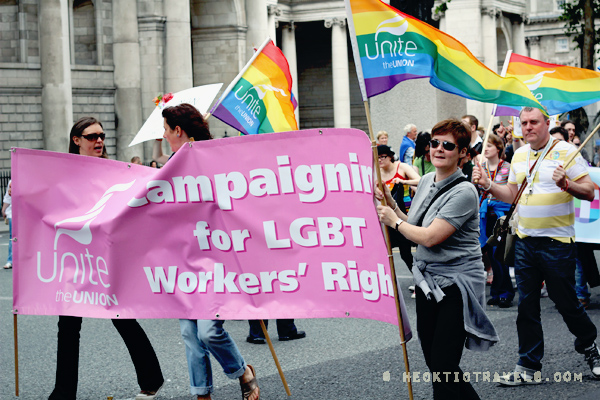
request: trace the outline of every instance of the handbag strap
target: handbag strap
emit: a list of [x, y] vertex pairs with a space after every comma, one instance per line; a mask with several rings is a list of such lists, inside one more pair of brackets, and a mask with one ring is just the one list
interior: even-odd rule
[[448, 184], [438, 191], [434, 196], [419, 219], [416, 225], [417, 226], [422, 226], [423, 221], [425, 216], [432, 205], [440, 196], [448, 191], [455, 186], [462, 182], [466, 182], [468, 181], [463, 175], [452, 182]]
[[[513, 201], [509, 210], [505, 215], [506, 215], [502, 228], [504, 230], [508, 228], [509, 221], [513, 214], [517, 204], [525, 189], [529, 185], [523, 183], [519, 189]], [[538, 158], [530, 169], [529, 173], [531, 174], [535, 167], [538, 162], [543, 161], [541, 158]], [[555, 140], [552, 144], [548, 151], [545, 155], [549, 154], [552, 149], [560, 140]]]

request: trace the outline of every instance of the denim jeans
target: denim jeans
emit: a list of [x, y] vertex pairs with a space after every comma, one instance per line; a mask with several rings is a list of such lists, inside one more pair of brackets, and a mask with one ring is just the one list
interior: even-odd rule
[[11, 239], [11, 240], [9, 240], [8, 248], [8, 252], [7, 263], [11, 263], [12, 265], [13, 258], [12, 253], [12, 218], [10, 218], [8, 219], [9, 223], [9, 239]]
[[509, 271], [509, 266], [499, 262], [493, 255], [497, 250], [497, 246], [492, 248], [492, 253], [489, 258], [491, 263], [493, 274], [493, 280], [490, 289], [490, 296], [495, 299], [502, 298], [506, 298], [510, 300], [513, 300], [515, 293]]
[[246, 364], [235, 342], [223, 328], [223, 320], [192, 320], [180, 319], [180, 330], [186, 346], [186, 355], [190, 380], [190, 389], [192, 395], [205, 395], [213, 392], [212, 379], [212, 372], [209, 353], [213, 355], [220, 364], [226, 376], [232, 379], [240, 378], [246, 370]]
[[[294, 319], [277, 319], [276, 322], [278, 335], [281, 337], [288, 337], [297, 333], [297, 329], [294, 323]], [[249, 330], [249, 337], [254, 338], [265, 338], [260, 325], [260, 320], [249, 320], [250, 329]], [[268, 320], [265, 320], [265, 325], [268, 329]]]
[[582, 264], [578, 257], [576, 261], [575, 278], [575, 287], [577, 298], [583, 300], [589, 301], [591, 295], [589, 291], [586, 278], [583, 269]]
[[540, 291], [542, 283], [545, 279], [549, 297], [553, 301], [571, 333], [575, 336], [575, 350], [580, 353], [593, 344], [597, 335], [597, 330], [577, 298], [575, 291], [575, 271], [576, 247], [574, 243], [564, 243], [545, 237], [528, 237], [523, 239], [517, 239], [515, 249], [515, 275], [519, 294], [518, 315], [516, 323], [519, 341], [519, 365], [533, 370], [540, 371], [542, 366], [541, 361], [544, 354], [544, 346], [540, 312]]

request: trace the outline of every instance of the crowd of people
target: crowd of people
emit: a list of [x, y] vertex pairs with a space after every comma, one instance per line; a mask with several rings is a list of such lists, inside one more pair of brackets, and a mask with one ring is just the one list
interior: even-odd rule
[[[586, 167], [597, 164], [582, 150], [568, 166], [564, 163], [582, 144], [573, 121], [560, 122], [550, 131], [550, 119], [537, 108], [523, 108], [520, 117], [522, 138], [514, 135], [512, 125], [497, 124], [489, 136], [485, 149], [477, 118], [467, 114], [460, 120], [450, 119], [438, 123], [431, 131], [412, 135], [414, 124], [407, 125], [400, 152], [412, 145], [414, 149], [413, 167], [420, 177], [418, 183], [399, 181], [403, 188], [385, 186], [375, 194], [381, 200], [385, 195], [388, 206], [378, 205], [379, 219], [391, 230], [417, 246], [409, 263], [415, 281], [417, 330], [425, 360], [432, 373], [447, 371], [460, 372], [459, 364], [463, 347], [485, 351], [498, 340], [494, 327], [485, 314], [485, 306], [512, 307], [515, 293], [519, 294], [516, 325], [519, 343], [519, 357], [513, 373], [503, 377], [500, 384], [508, 386], [542, 383], [541, 374], [544, 346], [540, 313], [540, 299], [545, 291], [555, 305], [575, 339], [575, 351], [584, 355], [594, 378], [600, 379], [600, 354], [595, 342], [597, 331], [586, 312], [589, 301], [589, 292], [575, 242], [574, 199], [593, 201], [595, 188]], [[506, 257], [496, 254], [501, 250], [486, 243], [496, 222], [508, 212], [513, 202], [517, 203], [518, 217], [513, 265], [506, 265]], [[467, 381], [432, 381], [434, 398], [480, 398]], [[379, 142], [379, 165], [383, 175], [394, 160], [382, 163], [382, 155], [390, 155], [389, 147]], [[400, 198], [393, 194], [409, 189], [412, 200], [411, 209], [406, 213]], [[485, 264], [489, 269], [490, 294], [485, 302]], [[393, 243], [402, 253], [408, 251], [397, 241]], [[523, 196], [516, 198], [520, 185], [524, 188]], [[514, 267], [516, 290], [510, 277]]]
[[[590, 295], [574, 239], [574, 199], [591, 201], [594, 197], [594, 185], [587, 170], [588, 165], [598, 165], [600, 148], [592, 160], [582, 150], [568, 166], [564, 162], [582, 144], [575, 123], [567, 121], [551, 129], [548, 117], [538, 109], [525, 107], [520, 116], [522, 139], [513, 135], [513, 127], [502, 123], [495, 126], [484, 147], [477, 118], [471, 115], [441, 121], [428, 132], [418, 132], [415, 124], [407, 124], [397, 156], [389, 145], [389, 134], [381, 130], [377, 135], [378, 160], [383, 187], [374, 192], [378, 200], [386, 199], [387, 206], [377, 205], [378, 217], [387, 227], [393, 247], [399, 247], [401, 257], [414, 277], [413, 296], [416, 300], [417, 330], [425, 362], [433, 374], [450, 372], [453, 379], [432, 380], [434, 399], [456, 398], [479, 399], [478, 395], [468, 381], [453, 376], [464, 377], [459, 365], [464, 349], [487, 350], [500, 339], [486, 313], [486, 306], [509, 308], [518, 292], [517, 330], [519, 343], [518, 359], [513, 373], [504, 377], [501, 384], [511, 386], [540, 383], [544, 345], [540, 315], [540, 300], [543, 286], [575, 338], [575, 351], [583, 354], [594, 378], [600, 378], [600, 354], [596, 345], [597, 329], [586, 313]], [[218, 361], [227, 377], [239, 380], [243, 399], [259, 400], [260, 392], [254, 368], [246, 362], [234, 340], [225, 329], [223, 320], [182, 320], [178, 321], [186, 351], [191, 393], [199, 399], [210, 399], [213, 391], [210, 353]], [[154, 399], [164, 383], [161, 367], [147, 335], [136, 320], [113, 319], [113, 324], [125, 342], [135, 368], [140, 391], [135, 400]], [[212, 139], [206, 120], [193, 105], [182, 104], [162, 110], [166, 140], [171, 148], [171, 156], [164, 154], [160, 139], [155, 142], [150, 168], [164, 165], [185, 143]], [[77, 395], [79, 344], [82, 317], [59, 316], [56, 379], [50, 400], [76, 399]], [[91, 117], [83, 117], [74, 124], [70, 134], [69, 153], [107, 159], [102, 123]], [[496, 248], [486, 244], [496, 221], [507, 213], [514, 201], [518, 201], [518, 218], [513, 266], [506, 264]], [[297, 329], [293, 319], [281, 319], [276, 321], [280, 341], [303, 339], [307, 333]], [[265, 340], [260, 321], [249, 321], [248, 343], [264, 344]], [[11, 227], [11, 186], [9, 182], [3, 205], [3, 215]], [[4, 269], [13, 268], [11, 247]], [[491, 286], [486, 300], [486, 275]], [[131, 163], [142, 164], [140, 157], [132, 157]], [[515, 198], [523, 185], [523, 196]], [[516, 282], [516, 290], [512, 282], [512, 268]]]

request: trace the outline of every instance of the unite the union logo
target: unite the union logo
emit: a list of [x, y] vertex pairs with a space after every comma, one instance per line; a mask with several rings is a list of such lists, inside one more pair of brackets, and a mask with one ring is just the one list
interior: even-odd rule
[[[370, 60], [385, 59], [388, 55], [392, 61], [383, 63], [383, 68], [390, 68], [406, 66], [414, 66], [414, 59], [408, 59], [403, 57], [414, 57], [418, 48], [415, 42], [410, 40], [403, 41], [401, 37], [406, 33], [409, 27], [409, 21], [403, 17], [398, 15], [394, 17], [381, 22], [377, 27], [374, 37], [374, 43], [365, 43], [365, 55]], [[384, 33], [389, 34], [385, 35], [385, 39], [381, 40], [380, 35]], [[396, 36], [394, 39], [390, 39], [390, 35]]]

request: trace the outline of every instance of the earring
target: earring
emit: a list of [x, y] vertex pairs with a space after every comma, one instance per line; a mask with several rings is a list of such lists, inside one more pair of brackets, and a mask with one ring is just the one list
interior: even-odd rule
[[182, 135], [178, 134], [177, 133], [177, 137], [180, 137]]

